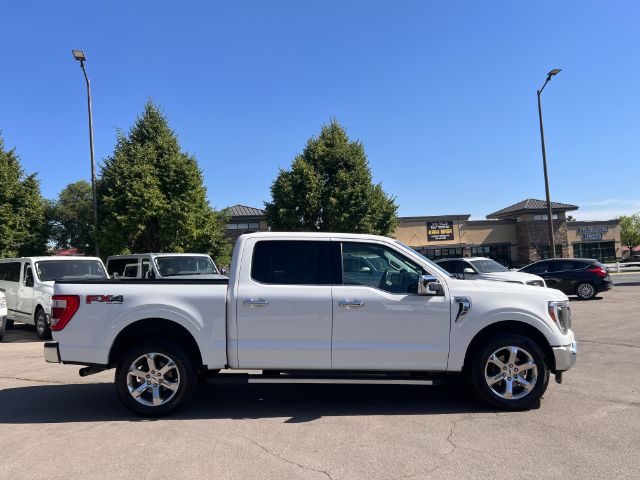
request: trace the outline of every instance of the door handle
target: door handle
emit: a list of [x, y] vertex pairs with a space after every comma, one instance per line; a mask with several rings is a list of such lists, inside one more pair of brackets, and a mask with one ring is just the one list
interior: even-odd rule
[[254, 307], [268, 306], [269, 304], [269, 300], [263, 299], [247, 299], [249, 300], [244, 300], [243, 304], [247, 306]]
[[344, 307], [363, 307], [366, 303], [362, 300], [343, 300], [339, 302], [339, 306]]

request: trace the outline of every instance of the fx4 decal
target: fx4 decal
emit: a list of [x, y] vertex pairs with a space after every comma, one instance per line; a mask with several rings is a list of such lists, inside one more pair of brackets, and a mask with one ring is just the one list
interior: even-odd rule
[[117, 304], [123, 304], [123, 295], [86, 295], [86, 304], [90, 304], [98, 302], [98, 303]]

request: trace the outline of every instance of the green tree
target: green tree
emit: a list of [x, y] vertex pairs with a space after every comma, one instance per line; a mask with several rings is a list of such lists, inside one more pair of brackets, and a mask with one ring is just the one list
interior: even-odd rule
[[21, 166], [19, 158], [16, 154], [15, 149], [5, 150], [3, 138], [0, 136], [0, 258], [31, 255], [42, 255], [46, 250], [46, 230], [44, 214], [45, 207], [36, 173], [26, 175]]
[[323, 126], [319, 136], [308, 141], [303, 153], [295, 158], [289, 171], [281, 169], [271, 187], [272, 201], [265, 204], [266, 218], [272, 229], [283, 231], [328, 231], [392, 235], [397, 225], [397, 206], [394, 198], [387, 195], [380, 184], [373, 184], [371, 172], [362, 142], [350, 141], [344, 129], [334, 120], [328, 125]]
[[98, 197], [101, 250], [105, 255], [132, 252], [179, 252], [192, 251], [209, 253], [220, 262], [228, 261], [230, 246], [224, 232], [227, 217], [225, 212], [216, 212], [208, 203], [202, 173], [194, 156], [182, 152], [177, 139], [159, 108], [149, 101], [144, 111], [127, 135], [120, 131], [113, 155], [105, 160], [98, 184]]
[[67, 185], [60, 193], [57, 200], [48, 204], [46, 210], [46, 214], [50, 232], [49, 239], [59, 248], [77, 248], [80, 253], [93, 254], [94, 249], [93, 232], [93, 219], [92, 215], [93, 209], [91, 184], [86, 181], [82, 180]]
[[640, 213], [629, 215], [623, 215], [619, 217], [620, 221], [621, 235], [621, 243], [629, 249], [630, 255], [632, 255], [634, 248], [640, 245]]

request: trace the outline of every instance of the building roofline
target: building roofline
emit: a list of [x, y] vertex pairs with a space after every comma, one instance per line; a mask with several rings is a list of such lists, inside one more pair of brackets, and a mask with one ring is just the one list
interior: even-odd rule
[[445, 215], [423, 216], [397, 217], [399, 221], [424, 221], [447, 220], [457, 220], [468, 221], [471, 215], [469, 214], [460, 214], [458, 215]]

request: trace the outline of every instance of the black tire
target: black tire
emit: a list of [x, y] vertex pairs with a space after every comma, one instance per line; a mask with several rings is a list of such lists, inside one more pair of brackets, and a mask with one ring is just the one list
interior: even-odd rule
[[[117, 364], [115, 375], [115, 387], [119, 398], [124, 405], [136, 414], [148, 417], [159, 417], [167, 415], [177, 410], [190, 400], [194, 393], [198, 382], [198, 372], [193, 360], [179, 343], [164, 339], [150, 339], [135, 345], [122, 355]], [[156, 365], [157, 371], [151, 369], [146, 358], [140, 359], [148, 355], [153, 358], [152, 363]], [[156, 389], [162, 402], [157, 405], [152, 405]], [[138, 375], [129, 374], [131, 367]], [[161, 370], [166, 370], [163, 378]], [[138, 399], [133, 397], [138, 392]], [[167, 360], [173, 361], [172, 366]], [[146, 374], [141, 378], [140, 373]], [[173, 388], [168, 388], [169, 383]]]
[[8, 319], [6, 319], [5, 322], [5, 329], [8, 330], [12, 330], [14, 327], [14, 320]]
[[597, 293], [597, 290], [594, 285], [589, 282], [581, 282], [576, 285], [575, 290], [576, 295], [582, 300], [589, 300], [594, 299]]
[[51, 339], [51, 331], [48, 318], [46, 314], [42, 308], [38, 308], [35, 314], [34, 322], [35, 326], [36, 333], [39, 339], [44, 340]]
[[[481, 400], [501, 410], [515, 411], [536, 408], [548, 385], [549, 377], [549, 371], [543, 351], [537, 344], [528, 338], [517, 334], [501, 334], [490, 338], [474, 349], [470, 356], [470, 363], [467, 367], [468, 378], [472, 388]], [[509, 363], [510, 347], [515, 347], [518, 353], [515, 362]], [[488, 377], [499, 378], [491, 387]], [[511, 384], [512, 398], [508, 398], [508, 384]], [[528, 365], [531, 361], [535, 364], [535, 369]], [[530, 388], [524, 387], [524, 382], [529, 384]]]
[[7, 322], [6, 317], [2, 316], [0, 316], [0, 341], [2, 341], [4, 337], [6, 325]]

